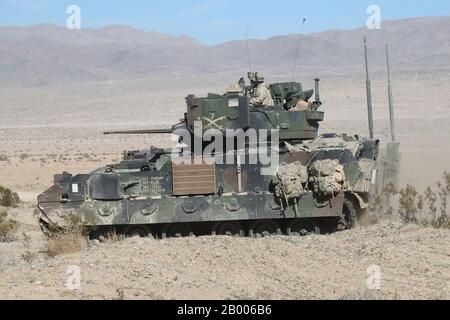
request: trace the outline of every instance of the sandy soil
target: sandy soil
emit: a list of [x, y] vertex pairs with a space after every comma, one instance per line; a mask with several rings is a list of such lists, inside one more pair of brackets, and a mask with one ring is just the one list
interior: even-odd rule
[[[185, 299], [331, 299], [352, 298], [389, 299], [450, 299], [450, 252], [447, 247], [450, 240], [450, 231], [424, 228], [388, 221], [371, 226], [331, 235], [300, 237], [280, 237], [257, 239], [218, 237], [210, 237], [158, 240], [135, 238], [115, 242], [95, 243], [79, 253], [50, 259], [44, 252], [45, 242], [31, 217], [29, 206], [13, 210], [22, 225], [21, 230], [32, 237], [32, 248], [25, 248], [20, 235], [16, 242], [0, 245], [0, 297], [10, 299]], [[381, 267], [381, 289], [367, 290], [368, 268], [374, 265]], [[81, 289], [69, 290], [66, 286], [69, 266], [81, 267]], [[27, 264], [21, 257], [27, 250], [35, 254], [34, 260]]]

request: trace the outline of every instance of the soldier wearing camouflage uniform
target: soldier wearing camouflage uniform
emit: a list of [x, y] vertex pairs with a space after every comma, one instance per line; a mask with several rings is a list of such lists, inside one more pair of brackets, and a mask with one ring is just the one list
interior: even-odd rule
[[251, 85], [253, 92], [252, 96], [250, 100], [250, 103], [257, 107], [274, 107], [274, 102], [271, 95], [270, 91], [264, 81], [264, 77], [259, 75], [258, 73], [249, 73], [249, 78], [251, 82]]

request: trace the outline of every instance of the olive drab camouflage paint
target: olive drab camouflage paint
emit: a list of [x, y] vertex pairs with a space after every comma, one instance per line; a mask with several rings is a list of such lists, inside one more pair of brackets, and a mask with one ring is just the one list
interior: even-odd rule
[[[161, 134], [185, 131], [194, 140], [209, 130], [214, 129], [227, 141], [230, 130], [276, 130], [279, 134], [279, 141], [274, 142], [267, 138], [265, 142], [279, 159], [279, 164], [273, 168], [259, 161], [251, 162], [260, 151], [253, 143], [239, 145], [234, 139], [233, 150], [217, 150], [207, 159], [201, 155], [208, 143], [202, 139], [200, 149], [193, 147], [183, 151], [184, 163], [175, 162], [173, 150], [153, 148], [144, 151], [126, 152], [122, 161], [87, 174], [73, 176], [67, 173], [55, 176], [55, 185], [39, 196], [36, 210], [43, 232], [63, 227], [68, 216], [75, 215], [99, 232], [113, 229], [118, 232], [145, 235], [151, 234], [159, 238], [206, 234], [264, 236], [275, 234], [305, 234], [312, 232], [341, 230], [352, 226], [357, 215], [363, 214], [371, 199], [383, 183], [383, 161], [378, 140], [342, 134], [319, 134], [319, 123], [324, 120], [324, 113], [319, 110], [321, 103], [317, 78], [315, 101], [311, 101], [314, 90], [304, 91], [301, 84], [293, 82], [272, 84], [267, 87], [273, 103], [263, 106], [252, 103], [258, 94], [253, 85], [246, 88], [245, 83], [229, 87], [226, 94], [210, 94], [202, 98], [191, 95], [186, 98], [187, 112], [182, 123], [169, 130], [151, 130], [124, 132], [111, 132], [107, 134]], [[252, 82], [262, 83], [260, 75], [250, 74]], [[263, 169], [270, 170], [270, 175], [262, 174]], [[200, 124], [200, 132], [196, 132], [196, 124]], [[235, 161], [223, 161], [224, 156]]]

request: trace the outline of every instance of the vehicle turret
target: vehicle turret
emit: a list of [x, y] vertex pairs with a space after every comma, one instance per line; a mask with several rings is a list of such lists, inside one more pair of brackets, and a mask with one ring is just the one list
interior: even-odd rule
[[[191, 94], [186, 98], [187, 112], [181, 123], [171, 129], [105, 132], [105, 134], [164, 134], [177, 133], [177, 129], [187, 129], [192, 137], [200, 132], [204, 135], [207, 132], [212, 130], [219, 131], [224, 137], [238, 130], [246, 131], [250, 129], [258, 130], [268, 130], [269, 135], [272, 130], [279, 130], [280, 142], [301, 142], [315, 139], [318, 135], [319, 125], [324, 119], [324, 113], [318, 110], [321, 105], [319, 93], [319, 80], [316, 78], [315, 90], [303, 90], [302, 84], [298, 82], [275, 83], [268, 86], [274, 105], [270, 106], [256, 106], [251, 103], [251, 97], [255, 94], [251, 87], [245, 87], [241, 80], [239, 84], [230, 87], [225, 94], [218, 94], [210, 93], [205, 97], [197, 97]], [[264, 79], [253, 73], [248, 75], [250, 79]], [[315, 102], [310, 100], [316, 91]], [[201, 131], [195, 131], [196, 126]]]

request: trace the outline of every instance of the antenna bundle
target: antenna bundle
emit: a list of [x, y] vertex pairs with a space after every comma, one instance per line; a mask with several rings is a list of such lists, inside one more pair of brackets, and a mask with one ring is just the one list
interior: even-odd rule
[[367, 40], [365, 36], [364, 39], [365, 60], [366, 74], [366, 82], [367, 100], [368, 112], [369, 128], [370, 138], [374, 140], [374, 129], [373, 114], [372, 93], [371, 86], [371, 82], [369, 74], [368, 57], [368, 51]]
[[[400, 163], [401, 156], [400, 149], [400, 143], [396, 142], [395, 129], [395, 124], [394, 103], [390, 69], [389, 50], [389, 46], [386, 44], [386, 59], [388, 83], [389, 114], [390, 118], [391, 142], [387, 143], [386, 152], [384, 158], [384, 181], [383, 185], [386, 186], [390, 183], [396, 187], [399, 185]], [[372, 140], [374, 136], [373, 110], [371, 84], [369, 73], [368, 58], [368, 52], [367, 39], [364, 37], [365, 64], [366, 68], [366, 80], [367, 100], [370, 136]]]
[[249, 67], [249, 71], [252, 72], [252, 68], [250, 52], [248, 37], [248, 34], [250, 25], [247, 25], [246, 36], [246, 43], [248, 59]]
[[300, 35], [298, 39], [296, 51], [294, 62], [292, 79], [293, 81], [295, 80], [296, 70], [298, 59], [300, 49], [300, 45], [301, 39], [303, 35], [306, 18], [303, 18], [301, 28]]

